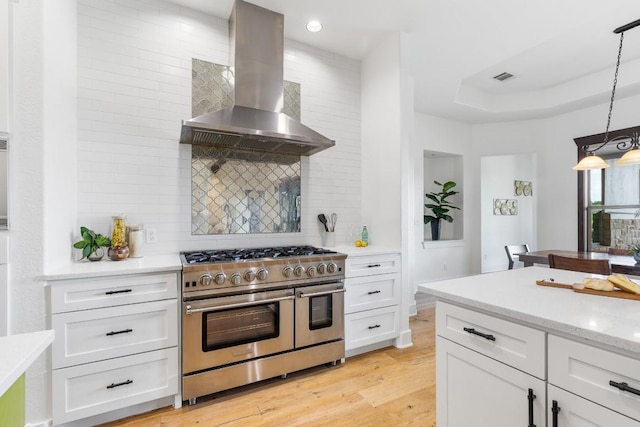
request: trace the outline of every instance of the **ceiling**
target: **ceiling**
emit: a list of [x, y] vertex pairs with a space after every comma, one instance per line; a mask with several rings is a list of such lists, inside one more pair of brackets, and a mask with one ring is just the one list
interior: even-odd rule
[[[640, 1], [632, 0], [376, 0], [250, 0], [255, 4], [283, 14], [285, 18], [285, 38], [293, 40], [355, 59], [363, 59], [379, 40], [395, 32], [406, 32], [408, 41], [409, 72], [414, 80], [414, 102], [416, 111], [470, 123], [478, 123], [540, 118], [603, 103], [603, 127], [606, 119], [607, 102], [610, 98], [619, 40], [613, 29], [640, 18]], [[640, 27], [626, 32], [616, 99], [640, 93]], [[233, 0], [169, 0], [174, 3], [227, 19], [231, 11]], [[309, 19], [319, 19], [325, 28], [319, 33], [308, 33], [304, 27]], [[507, 71], [516, 77], [501, 83], [491, 77]]]

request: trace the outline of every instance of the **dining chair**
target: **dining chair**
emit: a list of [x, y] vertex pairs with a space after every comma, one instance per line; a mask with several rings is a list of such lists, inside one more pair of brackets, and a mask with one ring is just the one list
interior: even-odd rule
[[607, 275], [611, 274], [611, 270], [610, 261], [607, 259], [581, 259], [570, 257], [566, 257], [554, 254], [549, 254], [548, 256], [550, 268], [559, 269], [589, 273]]
[[504, 247], [508, 257], [509, 263], [508, 268], [509, 270], [513, 269], [514, 265], [514, 261], [516, 261], [517, 256], [516, 254], [527, 252], [529, 252], [529, 248], [527, 244], [521, 245], [507, 245]]

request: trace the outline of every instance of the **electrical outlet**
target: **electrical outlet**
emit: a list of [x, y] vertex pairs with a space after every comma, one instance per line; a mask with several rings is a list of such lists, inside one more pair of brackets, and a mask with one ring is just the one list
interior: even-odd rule
[[146, 243], [156, 243], [157, 241], [157, 234], [156, 229], [151, 228], [145, 230], [146, 232]]

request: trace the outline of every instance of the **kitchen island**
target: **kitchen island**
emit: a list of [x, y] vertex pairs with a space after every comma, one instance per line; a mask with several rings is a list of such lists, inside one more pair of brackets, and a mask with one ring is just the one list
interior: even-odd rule
[[537, 285], [535, 281], [553, 278], [556, 283], [578, 283], [588, 274], [538, 267], [525, 268], [418, 285], [418, 289], [436, 296], [437, 365], [436, 369], [438, 426], [530, 425], [565, 426], [586, 425], [579, 420], [589, 420], [590, 425], [640, 427], [640, 301], [576, 293], [571, 290]]

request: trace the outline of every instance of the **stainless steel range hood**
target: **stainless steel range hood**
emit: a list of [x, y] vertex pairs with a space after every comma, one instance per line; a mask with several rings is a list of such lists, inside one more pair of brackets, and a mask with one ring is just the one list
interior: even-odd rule
[[335, 141], [329, 139], [302, 124], [282, 112], [283, 96], [284, 16], [241, 0], [236, 0], [229, 20], [230, 46], [230, 66], [234, 73], [235, 85], [235, 105], [183, 121], [180, 142], [189, 144], [212, 145], [225, 149], [293, 155], [311, 155], [335, 145]]

